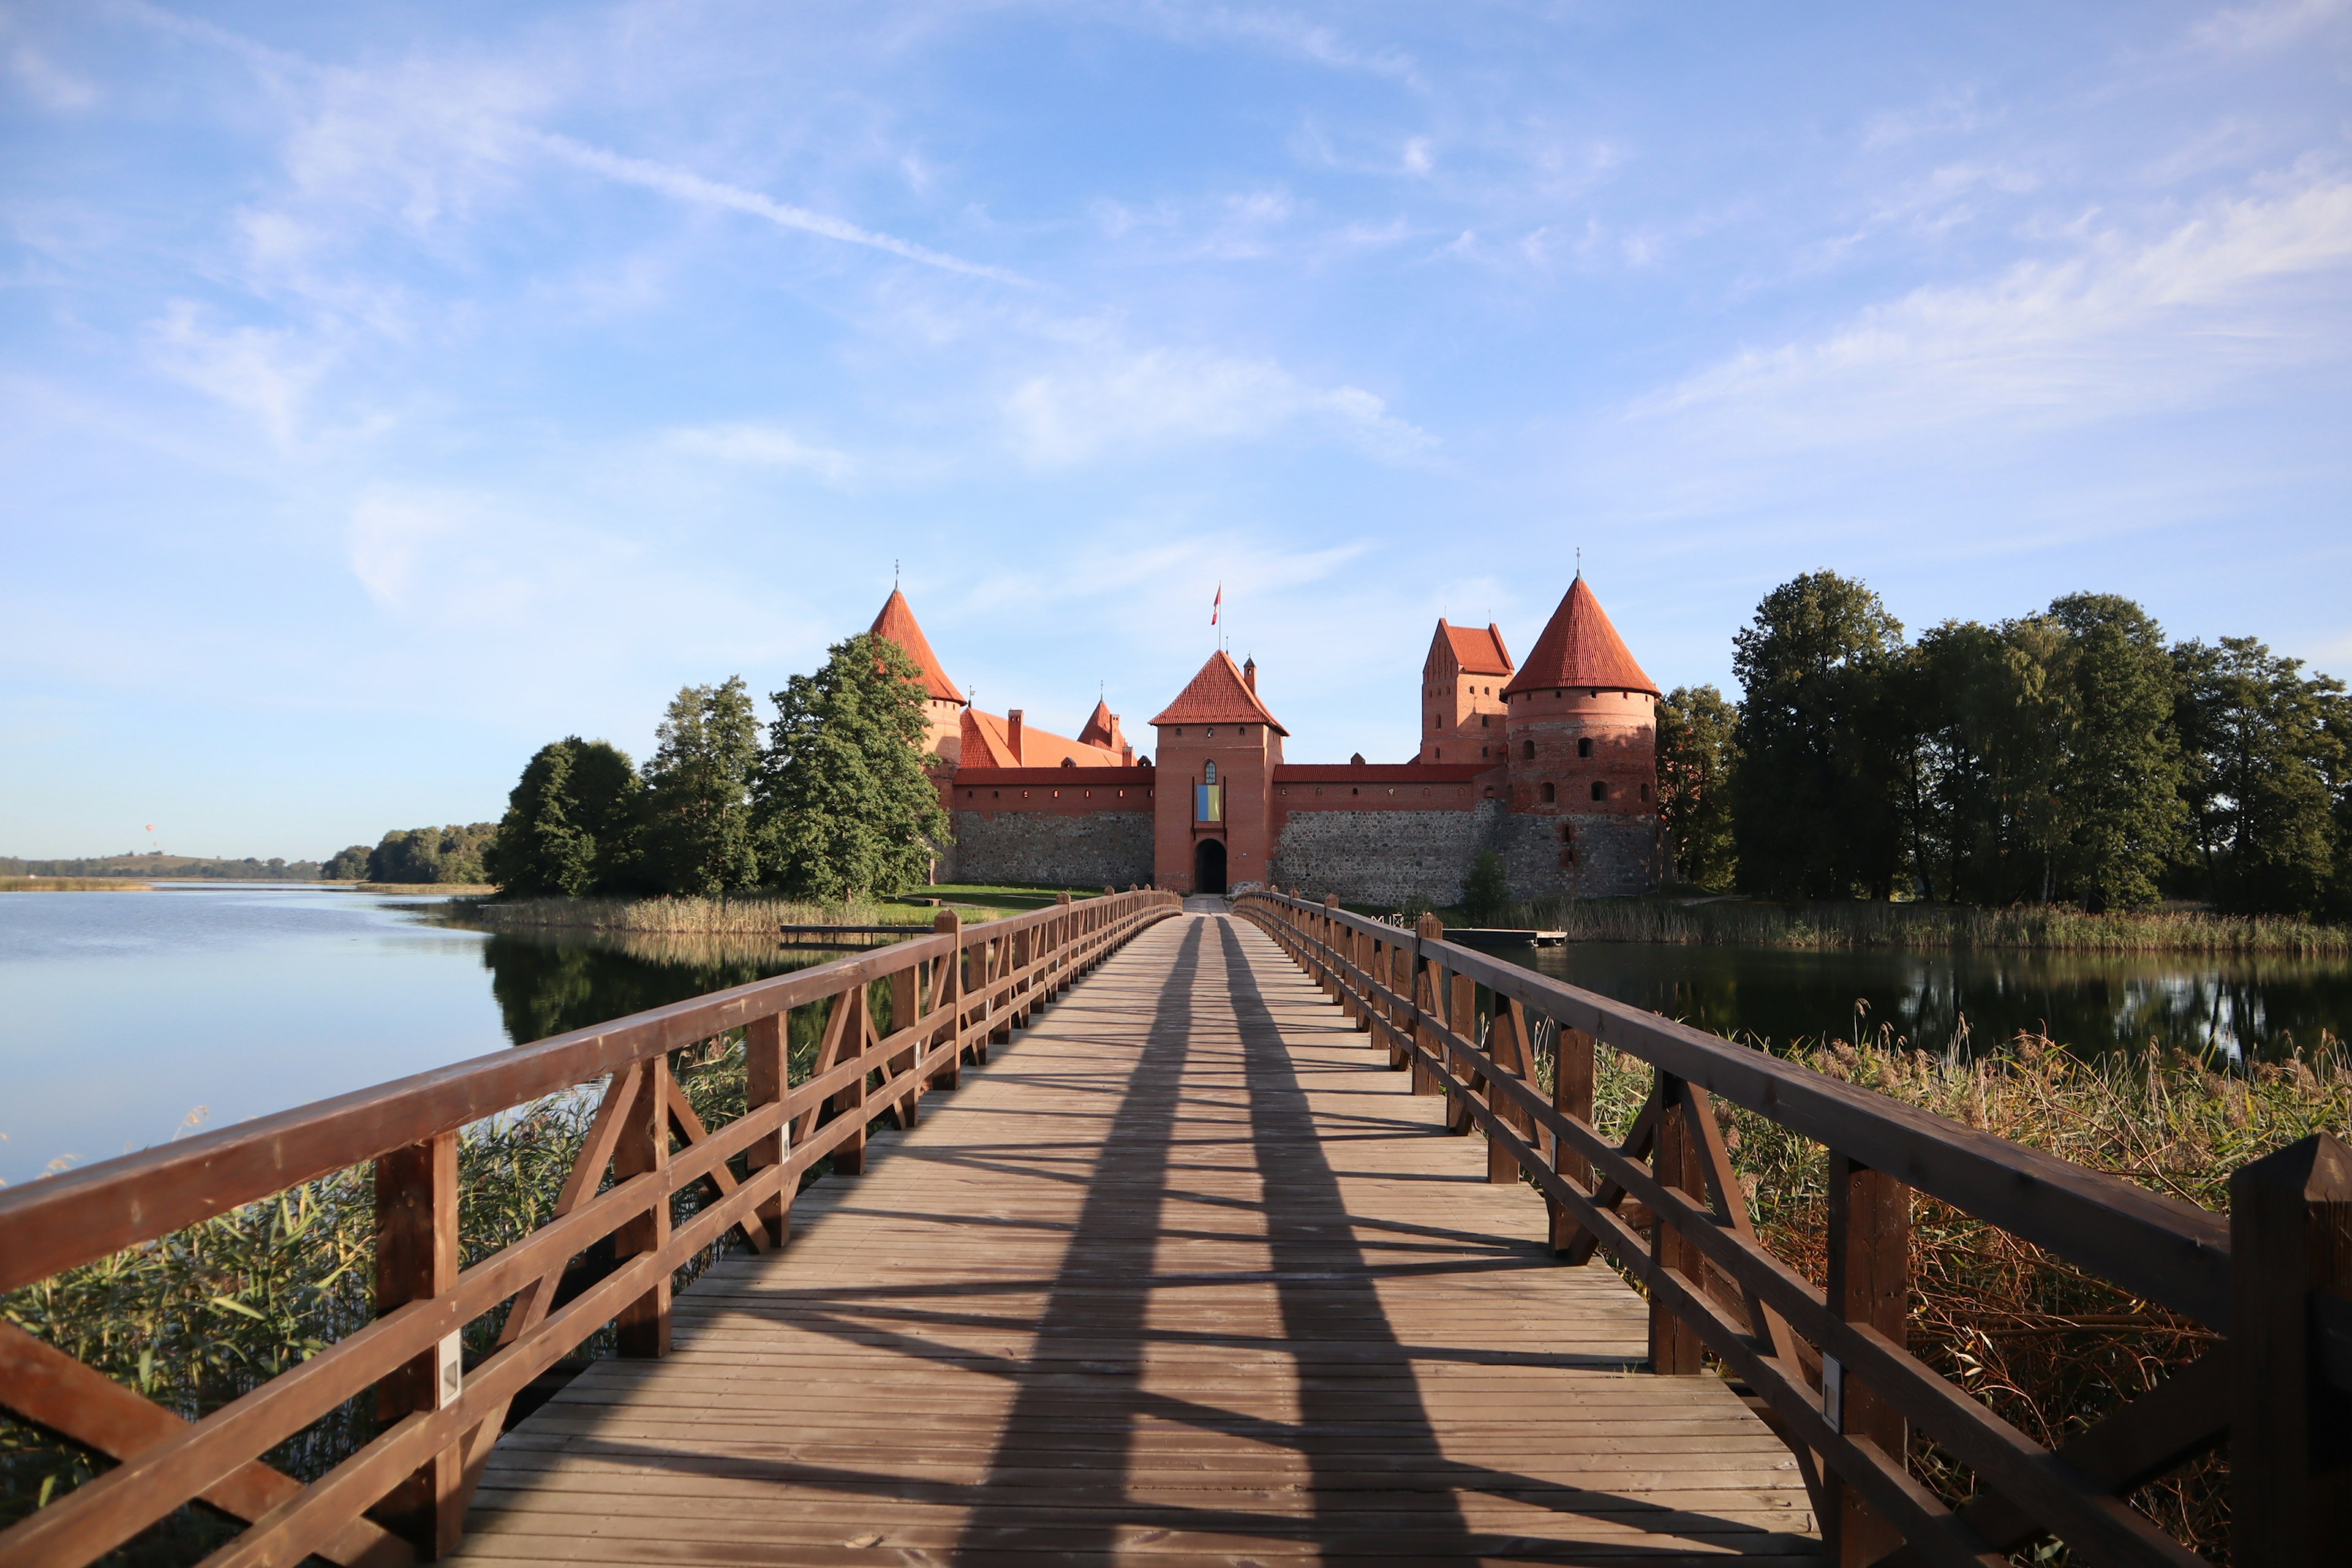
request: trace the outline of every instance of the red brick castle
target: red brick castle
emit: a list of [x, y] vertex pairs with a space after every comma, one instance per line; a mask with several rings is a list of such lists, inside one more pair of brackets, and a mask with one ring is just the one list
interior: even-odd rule
[[1422, 678], [1417, 756], [1404, 763], [1291, 764], [1282, 754], [1286, 730], [1259, 694], [1255, 662], [1237, 666], [1221, 650], [1153, 720], [1154, 755], [1139, 758], [1104, 702], [1075, 740], [1027, 725], [1019, 708], [1000, 716], [977, 710], [947, 675], [902, 594], [894, 590], [871, 629], [904, 647], [922, 673], [939, 785], [956, 833], [939, 874], [960, 880], [1157, 886], [1184, 891], [1223, 891], [1269, 881], [1355, 902], [1456, 901], [1478, 855], [1497, 852], [1519, 898], [1622, 895], [1654, 889], [1666, 869], [1655, 800], [1654, 707], [1658, 695], [1580, 574], [1522, 666], [1514, 666], [1499, 627], [1462, 628], [1439, 620]]

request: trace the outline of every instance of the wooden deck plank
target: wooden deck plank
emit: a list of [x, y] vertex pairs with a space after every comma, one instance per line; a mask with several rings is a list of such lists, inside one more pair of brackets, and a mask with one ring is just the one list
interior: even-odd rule
[[779, 1254], [728, 1259], [677, 1299], [672, 1357], [596, 1363], [495, 1449], [458, 1557], [481, 1563], [1249, 1563], [1255, 1561], [1694, 1563], [1739, 1554], [1811, 1563], [1819, 1552], [1808, 1500], [1789, 1454], [1717, 1379], [1648, 1376], [1644, 1305], [1612, 1272], [1551, 1260], [1542, 1205], [1527, 1187], [1488, 1185], [1482, 1143], [1444, 1134], [1441, 1100], [1414, 1094], [1267, 939], [1229, 916], [1189, 915], [1146, 932], [926, 1109], [918, 1129], [875, 1138], [866, 1174], [814, 1185], [795, 1204], [793, 1241]]

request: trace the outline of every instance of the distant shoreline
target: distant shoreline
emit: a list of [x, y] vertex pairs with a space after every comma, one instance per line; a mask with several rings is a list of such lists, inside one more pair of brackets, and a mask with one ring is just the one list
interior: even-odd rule
[[152, 883], [109, 877], [0, 876], [0, 892], [70, 891], [137, 891], [154, 890]]

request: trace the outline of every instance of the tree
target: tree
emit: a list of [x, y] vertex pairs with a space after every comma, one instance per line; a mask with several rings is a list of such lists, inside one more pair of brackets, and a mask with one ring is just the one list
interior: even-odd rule
[[1660, 812], [1680, 879], [1709, 889], [1723, 890], [1734, 885], [1738, 865], [1730, 791], [1737, 755], [1736, 737], [1738, 711], [1713, 685], [1676, 688], [1661, 701], [1655, 712]]
[[2159, 897], [2158, 879], [2184, 843], [2181, 753], [2174, 725], [2174, 670], [2158, 626], [2138, 605], [2117, 595], [2080, 594], [2055, 600], [2048, 614], [2068, 636], [2058, 671], [2068, 718], [2057, 774], [2058, 821], [2053, 893], [2062, 893], [2093, 910], [2147, 907]]
[[1861, 891], [1888, 897], [1902, 866], [1903, 847], [1897, 805], [1901, 766], [1886, 688], [1889, 670], [1902, 646], [1902, 627], [1867, 587], [1823, 570], [1776, 587], [1760, 604], [1752, 625], [1735, 635], [1734, 668], [1744, 687], [1734, 774], [1739, 808], [1734, 822], [1738, 876], [1743, 888], [1772, 897], [1845, 897]]
[[2234, 910], [2314, 913], [2331, 901], [2339, 854], [2336, 781], [2344, 775], [2343, 683], [2326, 677], [2305, 678], [2300, 660], [2278, 657], [2252, 638], [2223, 638], [2217, 648], [2194, 641], [2174, 648], [2178, 721], [2183, 751], [2183, 795], [2207, 889], [2217, 903]]
[[2056, 773], [2065, 721], [2064, 694], [2052, 684], [2066, 637], [2063, 630], [2047, 617], [2034, 616], [1992, 626], [1948, 621], [1925, 634], [1910, 655], [1910, 679], [1901, 705], [1913, 717], [1914, 787], [1907, 804], [1914, 872], [1925, 895], [1977, 903], [2004, 903], [2042, 897], [2056, 850]]
[[371, 850], [367, 845], [361, 844], [348, 847], [330, 858], [320, 868], [320, 878], [329, 880], [361, 880], [366, 879]]
[[685, 687], [671, 702], [656, 732], [657, 751], [646, 771], [647, 808], [646, 860], [658, 886], [667, 892], [711, 896], [758, 885], [760, 868], [753, 843], [751, 789], [759, 757], [758, 724], [745, 682], [739, 675], [718, 686]]
[[632, 890], [639, 881], [644, 790], [635, 768], [628, 755], [607, 742], [568, 737], [541, 748], [524, 768], [485, 860], [489, 876], [507, 892], [526, 896], [580, 896]]
[[777, 710], [756, 785], [761, 865], [768, 879], [799, 894], [829, 900], [903, 890], [926, 881], [932, 856], [951, 837], [949, 821], [925, 765], [926, 717], [919, 672], [903, 650], [887, 639], [860, 634], [831, 647], [825, 665], [813, 676], [795, 676], [772, 698]]
[[478, 823], [388, 831], [368, 857], [366, 879], [377, 882], [412, 884], [453, 883], [479, 884], [488, 879], [482, 858], [498, 827], [495, 824]]
[[1472, 922], [1482, 926], [1502, 916], [1510, 908], [1511, 897], [1507, 868], [1499, 853], [1489, 849], [1476, 855], [1463, 894], [1463, 910]]

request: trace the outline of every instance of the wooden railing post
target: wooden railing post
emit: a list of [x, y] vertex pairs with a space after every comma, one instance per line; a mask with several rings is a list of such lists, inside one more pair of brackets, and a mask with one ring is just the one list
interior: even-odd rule
[[[1706, 1203], [1705, 1179], [1689, 1121], [1688, 1102], [1680, 1079], [1663, 1072], [1658, 1073], [1659, 1122], [1653, 1155], [1654, 1180], [1702, 1205]], [[1650, 1370], [1662, 1375], [1695, 1375], [1703, 1372], [1703, 1345], [1695, 1329], [1666, 1306], [1660, 1293], [1653, 1292], [1649, 1310]], [[1652, 1251], [1659, 1266], [1680, 1273], [1695, 1291], [1703, 1288], [1703, 1255], [1664, 1216], [1652, 1215]]]
[[[1559, 1110], [1591, 1126], [1595, 1113], [1596, 1072], [1595, 1042], [1591, 1035], [1563, 1024], [1558, 1028], [1554, 1067], [1553, 1106]], [[1552, 1169], [1589, 1193], [1593, 1187], [1591, 1163], [1562, 1139], [1554, 1139]], [[1573, 1247], [1581, 1229], [1564, 1208], [1555, 1204], [1551, 1211], [1551, 1245], [1556, 1254], [1564, 1255]]]
[[947, 955], [933, 964], [933, 1010], [950, 1010], [945, 1037], [949, 1048], [947, 1067], [935, 1072], [935, 1082], [942, 1079], [949, 1089], [960, 1087], [964, 1013], [964, 962], [961, 912], [952, 910], [941, 910], [934, 918], [934, 931], [949, 937], [950, 944]]
[[[1412, 976], [1412, 994], [1414, 1000], [1414, 1016], [1411, 1021], [1414, 1041], [1421, 1050], [1435, 1055], [1440, 1049], [1436, 1030], [1443, 1021], [1436, 1016], [1443, 1000], [1444, 973], [1433, 958], [1425, 959], [1415, 956], [1407, 959], [1417, 973]], [[1415, 1056], [1412, 1061], [1412, 1090], [1417, 1094], [1438, 1095], [1445, 1092], [1438, 1074], [1424, 1064], [1421, 1057]], [[1443, 922], [1432, 912], [1421, 916], [1418, 934], [1424, 942], [1443, 942]]]
[[[1852, 1323], [1868, 1326], [1900, 1346], [1906, 1341], [1910, 1293], [1910, 1189], [1901, 1182], [1832, 1149], [1828, 1160], [1828, 1306], [1832, 1312]], [[1868, 1440], [1897, 1466], [1903, 1465], [1908, 1429], [1900, 1409], [1825, 1356], [1822, 1368], [1824, 1414], [1832, 1428], [1852, 1438]], [[1826, 1515], [1822, 1521], [1829, 1568], [1860, 1568], [1902, 1545], [1902, 1536], [1833, 1473], [1825, 1478]]]
[[1051, 992], [1057, 996], [1068, 989], [1072, 978], [1069, 968], [1072, 942], [1072, 896], [1066, 891], [1056, 895], [1059, 912], [1053, 922], [1055, 929], [1055, 983]]
[[2320, 1132], [2243, 1166], [2231, 1176], [2231, 1321], [2228, 1344], [2235, 1386], [2230, 1445], [2231, 1561], [2246, 1568], [2298, 1568], [2342, 1561], [2352, 1534], [2352, 1149], [2332, 1135]]
[[[666, 1053], [656, 1053], [646, 1062], [636, 1100], [628, 1111], [614, 1158], [615, 1183], [667, 1167], [670, 1138], [667, 1110], [670, 1077]], [[624, 1357], [652, 1358], [668, 1354], [671, 1338], [671, 1276], [666, 1271], [645, 1293], [623, 1306], [616, 1318], [617, 1352]], [[624, 1265], [634, 1257], [659, 1251], [667, 1243], [671, 1230], [671, 1204], [666, 1196], [656, 1199], [646, 1212], [625, 1224], [615, 1231], [616, 1256]]]
[[[1451, 994], [1447, 1014], [1447, 1024], [1453, 1033], [1475, 1044], [1478, 1037], [1476, 1009], [1476, 982], [1468, 975], [1457, 973], [1451, 975]], [[1446, 1129], [1451, 1134], [1466, 1134], [1476, 1125], [1464, 1096], [1448, 1094]]]
[[[452, 1131], [381, 1156], [375, 1163], [376, 1264], [374, 1310], [379, 1318], [412, 1301], [442, 1295], [455, 1287], [459, 1270], [457, 1134]], [[438, 1451], [386, 1495], [373, 1511], [380, 1522], [407, 1539], [421, 1557], [434, 1558], [456, 1545], [462, 1529], [462, 1444]], [[453, 1333], [377, 1384], [378, 1417], [386, 1427], [411, 1415], [435, 1411], [454, 1401], [462, 1390], [460, 1336]]]
[[[917, 1080], [902, 1099], [892, 1102], [897, 1126], [909, 1129], [919, 1122], [922, 1087], [920, 1076], [924, 1055], [923, 1042], [918, 1037], [898, 1057], [887, 1061], [884, 1068], [885, 1089], [892, 1078], [911, 1073]], [[912, 1026], [920, 1016], [919, 973], [913, 964], [890, 975], [890, 1033], [895, 1035]]]
[[[1337, 894], [1328, 895], [1324, 901], [1324, 912], [1318, 919], [1318, 932], [1327, 950], [1335, 947], [1339, 927], [1335, 917], [1339, 902]], [[1320, 977], [1326, 994], [1337, 997], [1340, 976], [1329, 967], [1327, 956], [1323, 963]]]
[[[789, 1009], [752, 1020], [746, 1027], [747, 1111], [783, 1102], [789, 1088]], [[785, 1164], [789, 1157], [790, 1131], [786, 1122], [772, 1136], [763, 1136], [746, 1152], [747, 1173], [754, 1178], [762, 1170]], [[788, 1239], [793, 1191], [788, 1187], [759, 1205], [754, 1223], [763, 1227], [772, 1245], [781, 1246]]]
[[[1497, 996], [1487, 1044], [1488, 1076], [1508, 1076], [1525, 1081], [1532, 1079], [1529, 1026], [1523, 1003]], [[1532, 1142], [1537, 1142], [1533, 1121], [1516, 1100], [1488, 1086], [1485, 1090], [1487, 1105], [1499, 1121]], [[1522, 1175], [1516, 1155], [1497, 1139], [1488, 1139], [1488, 1182], [1495, 1184], [1515, 1184]]]

